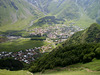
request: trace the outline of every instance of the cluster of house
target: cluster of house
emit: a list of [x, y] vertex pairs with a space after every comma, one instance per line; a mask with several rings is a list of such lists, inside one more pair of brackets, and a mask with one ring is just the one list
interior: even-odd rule
[[24, 62], [28, 64], [35, 60], [37, 58], [41, 55], [39, 51], [40, 47], [36, 47], [33, 49], [26, 49], [25, 51], [11, 52], [0, 52], [0, 59], [12, 57], [16, 60], [18, 60]]
[[84, 29], [79, 28], [81, 27], [73, 26], [69, 26], [63, 25], [61, 26], [50, 26], [45, 28], [39, 27], [41, 28], [35, 28], [31, 30], [29, 31], [31, 31], [30, 35], [36, 35], [41, 34], [41, 36], [45, 34], [47, 35], [47, 38], [56, 39], [56, 38], [61, 39], [66, 39], [70, 36], [74, 34], [75, 32], [83, 30]]
[[6, 36], [8, 39], [9, 40], [18, 39], [22, 37], [20, 36], [11, 36], [10, 35]]
[[[36, 35], [40, 34], [42, 36], [46, 36], [46, 37], [51, 39], [52, 41], [52, 38], [54, 42], [59, 43], [64, 41], [75, 33], [75, 32], [83, 30], [84, 29], [79, 28], [81, 27], [70, 25], [71, 26], [61, 25], [56, 25], [58, 26], [54, 25], [56, 26], [50, 26], [45, 28], [44, 26], [44, 28], [40, 27], [39, 28], [35, 28], [29, 31], [30, 33], [31, 31], [30, 35]], [[55, 39], [55, 40], [54, 41], [54, 39]]]
[[0, 52], [0, 59], [6, 58], [10, 58], [11, 57], [15, 59], [16, 60], [18, 60], [26, 63], [29, 64], [33, 61], [37, 59], [39, 57], [44, 53], [47, 51], [45, 50], [50, 50], [53, 48], [48, 45], [47, 46], [35, 47], [36, 48], [27, 49], [24, 51], [20, 50], [22, 51], [14, 52], [5, 52], [7, 51]]

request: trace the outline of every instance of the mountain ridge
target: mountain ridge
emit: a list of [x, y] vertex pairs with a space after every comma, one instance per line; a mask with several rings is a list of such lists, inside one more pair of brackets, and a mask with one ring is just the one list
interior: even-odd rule
[[99, 39], [100, 35], [100, 25], [95, 23], [93, 23], [90, 27], [82, 31], [76, 33], [69, 38], [69, 39], [65, 41], [66, 45], [68, 44], [72, 44], [85, 43], [92, 43], [92, 42], [96, 43], [100, 42], [100, 37]]
[[10, 1], [6, 0], [1, 0], [0, 3], [0, 11], [1, 9], [0, 14], [0, 24], [3, 25], [10, 24], [8, 23], [12, 24], [18, 21], [19, 20], [27, 19], [28, 18], [32, 16], [35, 18], [41, 15], [43, 13], [39, 11], [38, 8], [33, 5], [28, 3], [27, 1], [21, 0], [8, 0]]
[[[80, 1], [76, 0], [36, 0], [38, 1], [34, 0], [26, 0], [29, 2], [35, 5], [43, 11], [47, 13], [52, 13], [54, 15], [62, 11], [62, 10], [65, 11], [67, 12], [65, 13], [69, 12], [65, 10], [67, 9], [68, 11], [70, 8], [66, 8], [66, 7], [70, 7], [69, 6], [74, 8], [75, 10], [79, 7], [74, 7], [77, 5], [83, 9], [85, 13], [86, 11], [87, 13], [87, 14], [90, 18], [94, 19], [98, 18], [96, 17], [99, 16], [99, 12], [98, 14], [100, 6], [98, 5], [100, 2], [99, 0], [94, 0], [96, 1], [92, 0], [91, 1], [87, 0], [78, 0]], [[79, 10], [74, 12], [79, 12], [77, 11], [81, 12]], [[67, 17], [66, 14], [65, 16]], [[94, 6], [95, 5], [97, 6]], [[94, 11], [95, 10], [97, 11]], [[60, 17], [60, 14], [59, 15]]]

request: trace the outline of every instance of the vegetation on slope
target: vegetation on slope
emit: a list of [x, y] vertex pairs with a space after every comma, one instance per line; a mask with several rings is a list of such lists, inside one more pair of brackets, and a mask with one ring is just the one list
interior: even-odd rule
[[[96, 34], [97, 36], [100, 32], [100, 28], [99, 28], [100, 26], [97, 24], [92, 24], [89, 28], [83, 31], [79, 32], [75, 34], [67, 41], [62, 44], [63, 45], [56, 48], [51, 52], [49, 54], [45, 55], [38, 60], [32, 64], [29, 70], [32, 72], [36, 72], [41, 71], [47, 69], [51, 69], [55, 67], [62, 66], [62, 67], [73, 64], [81, 62], [82, 63], [84, 63], [92, 61], [93, 57], [94, 58], [100, 59], [99, 56], [100, 58], [100, 39], [97, 39], [97, 38]], [[81, 36], [82, 35], [84, 36]]]
[[80, 26], [81, 27], [85, 27], [83, 28], [89, 27], [90, 24], [94, 23], [96, 19], [100, 17], [99, 15], [100, 15], [99, 11], [100, 7], [99, 2], [100, 4], [100, 1], [98, 0], [89, 0], [91, 1], [87, 0], [78, 0], [80, 1], [74, 0], [37, 0], [39, 1], [31, 0], [32, 1], [28, 0], [30, 2], [34, 5], [38, 7], [38, 9], [39, 7], [41, 11], [48, 14], [54, 15], [58, 18], [61, 18], [71, 20], [75, 20], [76, 25]]
[[33, 75], [33, 74], [27, 71], [22, 71], [24, 70], [18, 71], [14, 71], [4, 70], [0, 70], [0, 75]]
[[8, 30], [15, 30], [12, 28], [17, 28], [15, 29], [19, 28], [23, 28], [27, 26], [29, 22], [33, 19], [35, 19], [43, 15], [44, 14], [37, 9], [39, 8], [37, 8], [26, 1], [24, 0], [0, 0], [0, 32], [2, 29], [2, 31], [7, 29]]
[[57, 67], [51, 70], [49, 69], [50, 70], [46, 70], [42, 73], [38, 72], [40, 73], [34, 73], [34, 75], [41, 75], [39, 74], [44, 75], [67, 75], [65, 74], [70, 75], [99, 75], [100, 73], [100, 68], [99, 63], [100, 65], [100, 60], [97, 60], [93, 59], [93, 61], [88, 63], [83, 64], [81, 63], [71, 65], [64, 67]]
[[[100, 65], [99, 67], [100, 63], [100, 60], [93, 60], [92, 62], [86, 63], [84, 64], [80, 63], [72, 65], [71, 65], [64, 67], [58, 67], [51, 70], [46, 70], [45, 72], [41, 73], [34, 73], [34, 75], [67, 75], [65, 74], [70, 75], [99, 75], [100, 73]], [[29, 73], [31, 72], [20, 70], [22, 71], [14, 71], [4, 70], [0, 70], [0, 75], [14, 75], [12, 74], [17, 75], [32, 75], [32, 73]]]
[[43, 17], [37, 20], [33, 25], [35, 27], [40, 26], [38, 27], [42, 27], [46, 25], [50, 25], [59, 24], [64, 24], [62, 23], [66, 21], [63, 19], [58, 19], [54, 16], [46, 16], [44, 17]]
[[37, 72], [42, 71], [48, 69], [54, 69], [52, 68], [60, 66], [62, 67], [73, 64], [81, 62], [84, 63], [92, 61], [93, 58], [99, 58], [100, 56], [100, 44], [79, 44], [81, 45], [67, 46], [63, 47], [59, 47], [55, 49], [47, 55], [46, 55], [42, 57], [38, 60], [32, 64], [29, 70], [32, 72]]
[[95, 23], [93, 24], [88, 28], [82, 31], [78, 32], [73, 35], [67, 40], [63, 43], [66, 45], [67, 45], [70, 44], [68, 45], [72, 44], [85, 43], [89, 43], [93, 42], [97, 43], [100, 42], [100, 25]]
[[15, 60], [11, 58], [6, 58], [8, 59], [0, 59], [0, 69], [15, 70], [21, 70], [23, 67], [24, 69], [24, 67], [23, 63], [17, 60]]
[[0, 43], [4, 42], [8, 40], [5, 36], [0, 36]]

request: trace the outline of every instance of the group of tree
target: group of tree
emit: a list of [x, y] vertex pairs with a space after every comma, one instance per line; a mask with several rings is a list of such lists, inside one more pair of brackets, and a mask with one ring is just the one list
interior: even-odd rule
[[15, 60], [12, 58], [3, 58], [5, 59], [0, 59], [0, 69], [5, 69], [14, 71], [12, 70], [21, 70], [23, 67], [24, 69], [24, 67], [23, 63], [17, 60]]
[[90, 62], [95, 58], [100, 59], [100, 36], [99, 38], [100, 34], [100, 25], [99, 25], [95, 23], [93, 24], [88, 28], [82, 31], [76, 33], [72, 36], [66, 41], [61, 44], [61, 45], [56, 48], [51, 52], [50, 53], [45, 55], [31, 64], [29, 70], [29, 71], [34, 72], [38, 72], [43, 71], [47, 69], [52, 69], [59, 66], [60, 67], [62, 67], [77, 63], [85, 63]]
[[41, 41], [46, 40], [46, 37], [32, 37], [31, 40], [40, 40]]
[[46, 24], [51, 25], [56, 24], [60, 24], [66, 21], [63, 19], [58, 19], [54, 16], [45, 16], [45, 17], [38, 19], [38, 20], [35, 24], [34, 22], [34, 26], [42, 26]]
[[60, 46], [58, 47], [48, 54], [45, 55], [30, 65], [30, 67], [29, 71], [34, 72], [38, 72], [43, 71], [47, 69], [53, 69], [55, 67], [64, 67], [72, 64], [79, 63], [79, 62], [82, 63], [86, 63], [92, 61], [92, 59], [96, 58], [99, 59], [100, 57], [100, 43], [96, 44], [98, 43], [92, 43], [88, 44], [82, 44], [76, 45], [64, 46], [66, 47]]

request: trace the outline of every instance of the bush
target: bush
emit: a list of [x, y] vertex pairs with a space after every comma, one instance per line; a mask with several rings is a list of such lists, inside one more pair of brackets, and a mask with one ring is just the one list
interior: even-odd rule
[[17, 60], [15, 60], [11, 58], [8, 58], [4, 59], [0, 59], [0, 69], [15, 70], [21, 70], [23, 67], [24, 69], [24, 67], [23, 63]]
[[92, 59], [96, 57], [97, 53], [99, 55], [98, 58], [100, 55], [100, 48], [99, 49], [95, 49], [99, 47], [100, 47], [100, 45], [100, 44], [90, 43], [91, 44], [86, 44], [72, 45], [68, 46], [60, 47], [55, 48], [53, 51], [46, 55], [45, 55], [39, 59], [34, 63], [36, 68], [33, 68], [31, 72], [38, 72], [43, 70], [43, 69], [47, 70], [45, 69], [51, 69], [55, 67], [59, 67], [57, 66], [62, 67], [69, 65], [84, 62], [82, 63], [86, 63], [92, 61]]
[[91, 53], [84, 55], [83, 59], [83, 63], [86, 63], [92, 61], [93, 57], [94, 59], [95, 53], [91, 52], [93, 53]]
[[40, 41], [45, 40], [46, 40], [46, 37], [32, 37], [31, 40], [42, 40]]
[[96, 56], [96, 58], [100, 59], [100, 48], [98, 48], [95, 50]]

